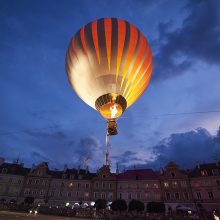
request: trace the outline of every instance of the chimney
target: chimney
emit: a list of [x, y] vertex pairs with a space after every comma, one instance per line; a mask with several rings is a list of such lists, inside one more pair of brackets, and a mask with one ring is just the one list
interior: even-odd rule
[[3, 164], [5, 161], [6, 160], [2, 157], [0, 157], [0, 166], [3, 165]]
[[80, 172], [80, 164], [78, 167], [77, 173], [79, 174]]
[[31, 170], [32, 172], [35, 168], [36, 167], [34, 163], [33, 162]]
[[160, 169], [160, 174], [164, 174], [164, 171], [162, 167]]
[[86, 167], [86, 175], [88, 173], [89, 169], [88, 164]]
[[216, 166], [219, 167], [219, 164], [217, 160], [216, 162]]
[[197, 168], [200, 169], [200, 164], [198, 160], [197, 163]]
[[68, 168], [67, 164], [65, 164], [64, 167], [64, 172], [66, 172]]
[[118, 161], [116, 164], [116, 175], [118, 175], [119, 174], [119, 170]]

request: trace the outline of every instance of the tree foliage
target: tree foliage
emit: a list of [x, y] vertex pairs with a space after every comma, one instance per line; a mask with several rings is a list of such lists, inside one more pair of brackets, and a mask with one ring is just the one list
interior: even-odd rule
[[95, 203], [94, 207], [97, 209], [105, 209], [106, 207], [107, 202], [106, 201], [105, 199], [99, 199], [95, 201]]
[[118, 199], [114, 201], [111, 205], [111, 207], [113, 211], [126, 211], [127, 209], [127, 205], [125, 200], [121, 199]]
[[138, 200], [131, 200], [129, 204], [129, 211], [144, 211], [144, 207], [145, 209], [144, 204], [144, 203]]
[[30, 204], [28, 205], [33, 204], [34, 200], [35, 200], [34, 197], [25, 197], [24, 202], [26, 204]]
[[147, 212], [152, 213], [164, 213], [165, 211], [165, 204], [161, 202], [149, 202], [147, 205]]

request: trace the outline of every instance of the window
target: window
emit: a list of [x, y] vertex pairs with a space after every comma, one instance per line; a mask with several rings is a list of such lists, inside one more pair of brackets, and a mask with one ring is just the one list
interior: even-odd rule
[[206, 170], [201, 170], [201, 176], [207, 176], [208, 175]]
[[7, 168], [3, 168], [2, 171], [2, 173], [7, 173], [8, 169], [7, 171]]
[[112, 184], [110, 182], [109, 184], [109, 189], [113, 188], [112, 187]]
[[219, 175], [219, 173], [218, 169], [214, 169], [213, 168], [212, 173], [214, 176]]
[[61, 198], [62, 196], [62, 192], [60, 190], [59, 195]]
[[169, 200], [170, 200], [171, 196], [170, 197], [170, 193], [167, 192], [166, 195], [166, 199]]
[[172, 184], [173, 188], [177, 188], [178, 184], [177, 186], [177, 181], [173, 181]]
[[105, 183], [103, 181], [102, 186], [103, 190], [105, 187]]
[[180, 199], [179, 193], [177, 191], [175, 194], [175, 199], [178, 200]]
[[150, 199], [150, 192], [146, 192], [145, 195], [146, 199]]
[[158, 188], [159, 187], [158, 184], [155, 183], [154, 186], [154, 188]]
[[40, 195], [44, 195], [44, 190], [41, 190], [40, 193]]
[[122, 194], [120, 192], [119, 197], [121, 200], [122, 198]]
[[67, 177], [67, 174], [63, 174], [62, 177], [64, 179], [68, 178]]
[[71, 192], [68, 192], [67, 196], [70, 197], [71, 197], [72, 193], [71, 195]]
[[77, 190], [76, 194], [77, 198], [79, 196], [79, 192]]
[[130, 192], [128, 195], [128, 199], [132, 199], [132, 196]]
[[208, 192], [208, 195], [210, 199], [214, 199], [213, 193], [212, 192]]
[[80, 183], [79, 184], [78, 182], [77, 187], [80, 188]]
[[13, 179], [11, 178], [9, 178], [9, 182], [12, 183]]
[[97, 181], [95, 184], [96, 188], [99, 188], [99, 183]]
[[220, 180], [216, 180], [216, 183], [219, 187], [220, 185]]
[[64, 187], [64, 182], [63, 183], [62, 181], [61, 186]]
[[189, 196], [187, 192], [184, 192], [183, 195], [186, 200], [189, 200]]
[[119, 189], [122, 189], [122, 185], [120, 183], [119, 185]]
[[35, 180], [35, 184], [38, 185], [39, 184], [39, 180], [37, 180], [39, 179]]
[[139, 178], [136, 174], [136, 180], [140, 179]]
[[201, 193], [200, 192], [196, 192], [197, 198], [199, 201], [202, 197], [201, 196]]
[[94, 198], [97, 198], [97, 194], [98, 193], [94, 192]]
[[19, 178], [18, 183], [19, 184], [21, 184], [21, 180]]
[[140, 197], [140, 193], [137, 193], [136, 196], [137, 199], [140, 199], [141, 195]]
[[181, 187], [187, 187], [187, 182], [185, 181], [181, 181]]
[[85, 185], [86, 190], [88, 187], [89, 189], [89, 184], [87, 182]]
[[169, 183], [168, 182], [164, 182], [164, 187], [167, 188], [169, 187]]
[[54, 191], [51, 191], [50, 194], [51, 197], [55, 196], [54, 195]]
[[72, 175], [74, 174], [70, 175], [70, 179], [74, 179], [74, 175]]
[[104, 173], [102, 177], [105, 178], [106, 178], [106, 175]]
[[101, 198], [104, 199], [106, 198], [106, 194], [105, 193], [101, 193]]
[[176, 176], [174, 172], [171, 172], [171, 176], [174, 178]]

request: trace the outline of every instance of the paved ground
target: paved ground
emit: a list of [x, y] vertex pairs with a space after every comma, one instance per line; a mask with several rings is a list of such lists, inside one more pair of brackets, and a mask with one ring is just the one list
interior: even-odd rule
[[[22, 213], [12, 212], [4, 211], [0, 211], [0, 220], [31, 220], [70, 220], [79, 219], [79, 218], [62, 217], [50, 216], [41, 215], [37, 214], [38, 215], [33, 215]], [[80, 219], [80, 220], [84, 220], [82, 219]]]

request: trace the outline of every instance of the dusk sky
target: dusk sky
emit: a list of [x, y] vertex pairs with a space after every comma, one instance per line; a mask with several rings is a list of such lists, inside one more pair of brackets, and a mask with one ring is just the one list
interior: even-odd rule
[[111, 165], [113, 172], [117, 161], [121, 170], [132, 165], [150, 167], [156, 169], [170, 161], [176, 161], [182, 168], [195, 166], [197, 162], [212, 162], [220, 159], [220, 0], [193, 0], [189, 1], [175, 0], [77, 0], [73, 1], [49, 0], [0, 0], [0, 156], [10, 162], [18, 158], [27, 166], [48, 160], [50, 167], [62, 169], [65, 163], [70, 167], [76, 167], [82, 164], [84, 158], [90, 157], [88, 165], [93, 172], [104, 163], [106, 122], [96, 111], [84, 103], [74, 92], [68, 82], [65, 67], [65, 53], [72, 36], [84, 25], [93, 20], [105, 17], [114, 17], [124, 19], [138, 27], [147, 38], [152, 49], [154, 64], [151, 82], [146, 91], [136, 103], [126, 111], [118, 121], [119, 134], [110, 139], [110, 157]]

